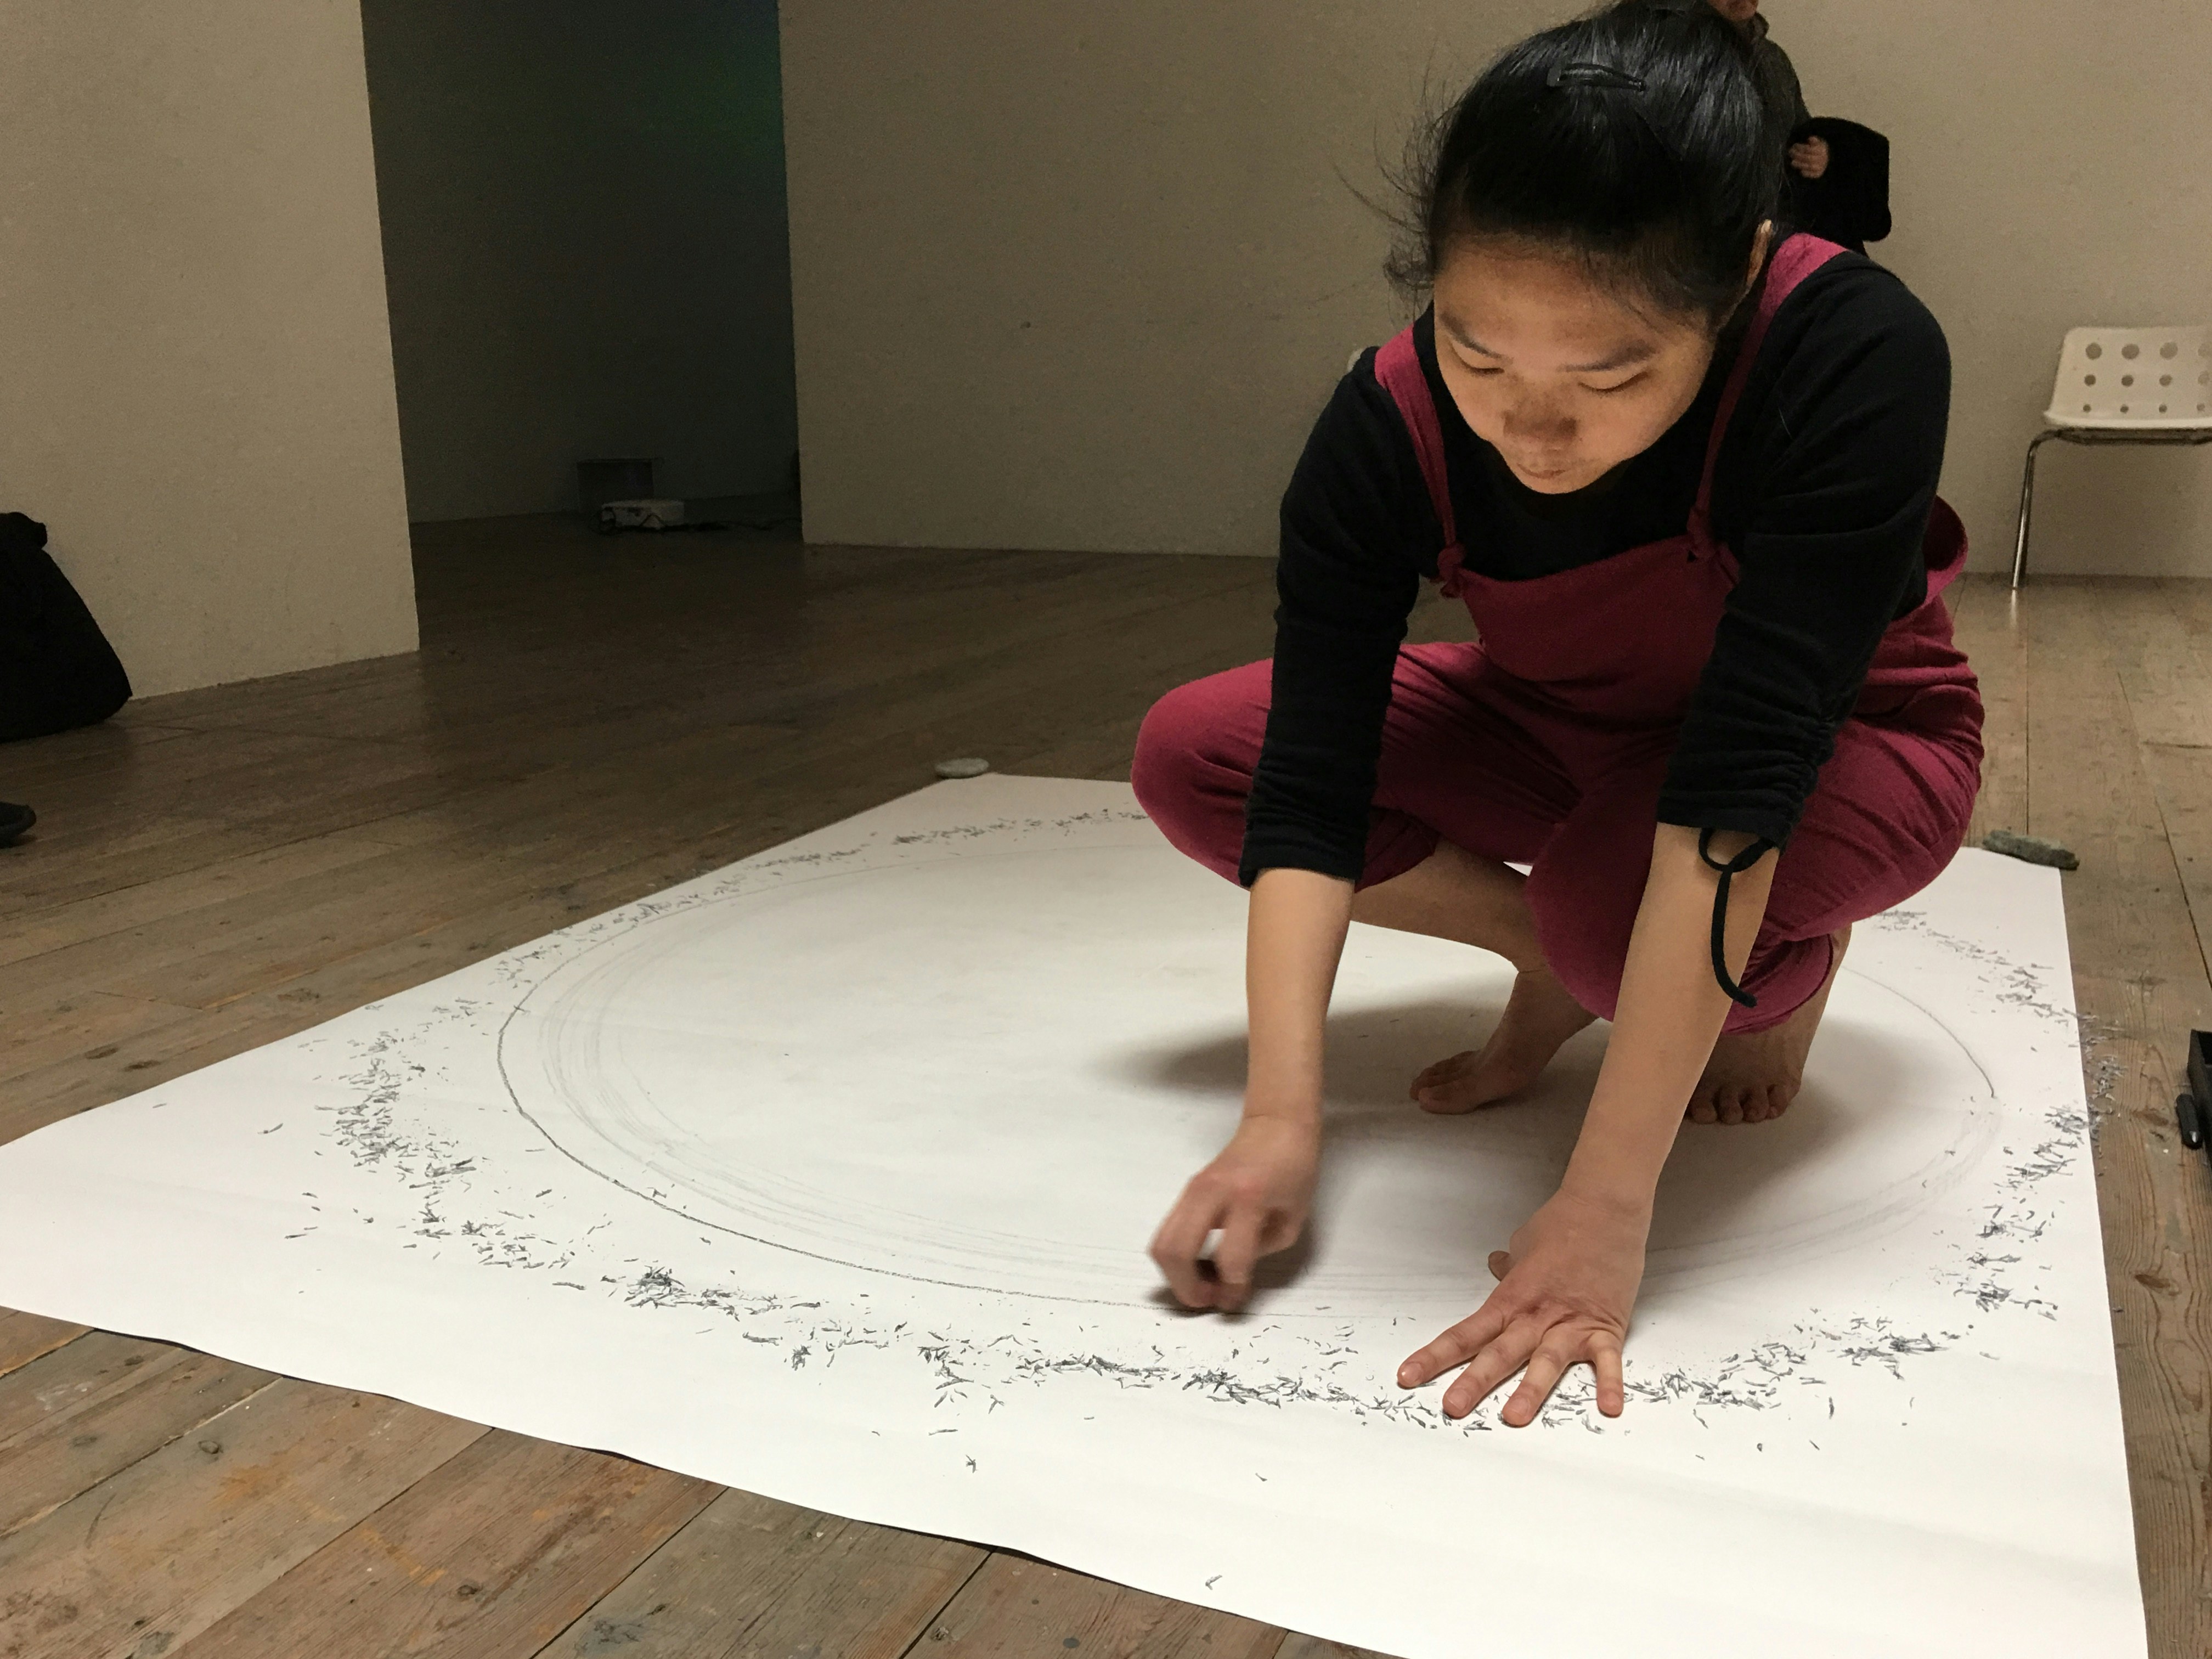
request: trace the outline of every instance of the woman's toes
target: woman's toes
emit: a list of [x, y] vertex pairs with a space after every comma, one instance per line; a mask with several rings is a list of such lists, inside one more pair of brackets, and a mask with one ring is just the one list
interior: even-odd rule
[[1409, 1091], [1412, 1100], [1424, 1110], [1445, 1113], [1464, 1112], [1489, 1103], [1499, 1094], [1498, 1081], [1485, 1066], [1483, 1054], [1471, 1050], [1436, 1063], [1417, 1076]]
[[1443, 1088], [1463, 1069], [1464, 1062], [1473, 1057], [1466, 1053], [1432, 1063], [1419, 1073], [1411, 1084], [1410, 1095], [1417, 1100], [1429, 1091]]
[[1715, 1124], [1718, 1120], [1711, 1096], [1706, 1093], [1701, 1093], [1692, 1099], [1686, 1115], [1689, 1121], [1704, 1125]]

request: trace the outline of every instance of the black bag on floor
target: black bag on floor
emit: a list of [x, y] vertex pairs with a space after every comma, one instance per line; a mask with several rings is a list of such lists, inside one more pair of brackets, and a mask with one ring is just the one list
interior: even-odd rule
[[46, 550], [46, 527], [21, 513], [0, 514], [0, 742], [40, 736], [100, 722], [113, 715], [132, 695], [122, 665], [86, 606]]

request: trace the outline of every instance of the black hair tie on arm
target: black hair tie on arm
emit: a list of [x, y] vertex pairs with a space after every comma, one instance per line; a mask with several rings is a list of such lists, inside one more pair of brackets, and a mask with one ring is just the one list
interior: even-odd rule
[[1754, 841], [1732, 859], [1723, 862], [1713, 858], [1709, 847], [1717, 830], [1707, 828], [1700, 832], [1698, 852], [1705, 864], [1719, 873], [1711, 926], [1711, 963], [1718, 984], [1734, 1002], [1747, 1008], [1756, 1008], [1758, 1000], [1732, 979], [1725, 964], [1724, 932], [1732, 876], [1747, 871], [1776, 846], [1764, 838]]
[[1644, 78], [1613, 65], [1592, 61], [1553, 62], [1546, 75], [1546, 87], [1555, 91], [1564, 87], [1582, 87], [1643, 93], [1648, 88]]

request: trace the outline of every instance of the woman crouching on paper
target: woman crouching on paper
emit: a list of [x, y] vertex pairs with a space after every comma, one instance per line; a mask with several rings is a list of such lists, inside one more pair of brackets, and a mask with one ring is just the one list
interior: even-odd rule
[[[1152, 1245], [1174, 1292], [1189, 1307], [1241, 1307], [1257, 1259], [1291, 1244], [1304, 1226], [1320, 1154], [1324, 1018], [1349, 921], [1434, 935], [1500, 953], [1519, 970], [1506, 1011], [1483, 1048], [1433, 1064], [1412, 1085], [1425, 1110], [1462, 1113], [1515, 1095], [1594, 1017], [1614, 1024], [1580, 1138], [1559, 1189], [1489, 1261], [1498, 1283], [1477, 1312], [1404, 1361], [1397, 1380], [1414, 1388], [1462, 1365], [1443, 1404], [1457, 1417], [1525, 1367], [1504, 1419], [1525, 1425], [1571, 1365], [1592, 1364], [1602, 1412], [1623, 1408], [1622, 1349], [1640, 1283], [1656, 1180], [1682, 1123], [1759, 1125], [1789, 1109], [1854, 922], [1892, 907], [1935, 878], [1960, 846], [1978, 783], [1980, 702], [1939, 594], [1964, 563], [1962, 526], [1936, 494], [1948, 408], [1948, 355], [1938, 325], [1899, 280], [1871, 263], [1775, 223], [1779, 150], [1739, 33], [1700, 0], [1632, 0], [1513, 47], [1476, 82], [1441, 129], [1419, 206], [1428, 312], [1343, 380], [1315, 428], [1283, 501], [1275, 657], [1172, 692], [1146, 720], [1133, 774], [1140, 800], [1176, 846], [1252, 890], [1248, 946], [1250, 1060], [1243, 1120], [1226, 1149], [1188, 1184]], [[1423, 578], [1465, 599], [1481, 642], [1398, 648]]]

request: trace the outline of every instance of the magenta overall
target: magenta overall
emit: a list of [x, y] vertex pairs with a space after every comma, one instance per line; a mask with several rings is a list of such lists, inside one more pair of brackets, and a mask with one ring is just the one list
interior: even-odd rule
[[[1842, 250], [1802, 235], [1778, 249], [1710, 433], [1698, 499], [1680, 534], [1549, 576], [1506, 582], [1464, 570], [1434, 403], [1415, 358], [1410, 329], [1378, 353], [1375, 369], [1404, 416], [1447, 540], [1437, 565], [1445, 591], [1465, 600], [1480, 642], [1409, 647], [1400, 656], [1385, 729], [1362, 886], [1389, 880], [1426, 859], [1440, 837], [1485, 857], [1532, 866], [1528, 896], [1548, 961], [1585, 1008], [1610, 1018], [1644, 883], [1656, 801], [1685, 709], [1709, 656], [1736, 562], [1708, 527], [1714, 462], [1772, 318], [1796, 286]], [[1932, 881], [1960, 847], [1979, 785], [1981, 703], [1940, 595], [1963, 568], [1966, 538], [1954, 513], [1938, 501], [1925, 534], [1926, 599], [1886, 630], [1851, 713], [1778, 866], [1767, 912], [1742, 983], [1757, 1005], [1732, 1011], [1727, 1030], [1756, 1030], [1786, 1018], [1823, 982], [1836, 930], [1892, 907]], [[1262, 661], [1184, 686], [1158, 702], [1142, 727], [1132, 778], [1141, 803], [1176, 847], [1235, 880], [1245, 834], [1245, 803], [1267, 714], [1271, 664]]]

